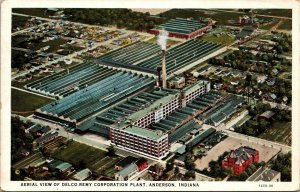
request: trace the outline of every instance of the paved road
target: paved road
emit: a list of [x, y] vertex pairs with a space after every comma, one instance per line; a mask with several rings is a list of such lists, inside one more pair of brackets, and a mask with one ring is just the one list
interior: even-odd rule
[[259, 138], [246, 135], [232, 131], [228, 130], [226, 126], [225, 126], [223, 122], [222, 124], [216, 127], [215, 127], [217, 131], [222, 131], [228, 135], [228, 136], [246, 141], [252, 143], [256, 143], [265, 146], [280, 150], [282, 150], [282, 152], [286, 153], [292, 150], [291, 147], [292, 146], [289, 146], [271, 141]]

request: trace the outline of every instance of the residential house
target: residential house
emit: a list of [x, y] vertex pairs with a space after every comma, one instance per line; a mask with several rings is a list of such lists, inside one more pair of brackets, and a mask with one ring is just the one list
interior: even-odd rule
[[276, 80], [274, 79], [276, 78], [272, 78], [272, 79], [267, 80], [267, 85], [272, 86], [274, 85]]
[[257, 76], [257, 83], [264, 83], [266, 81], [267, 77], [264, 75], [260, 76]]
[[280, 72], [276, 69], [274, 69], [271, 71], [272, 75], [276, 75], [275, 76]]
[[136, 162], [138, 159], [138, 158], [132, 156], [128, 156], [124, 158], [115, 164], [115, 170], [121, 170], [127, 166], [131, 164]]
[[86, 168], [87, 169], [84, 169], [78, 172], [72, 176], [73, 179], [78, 181], [82, 181], [87, 180], [90, 178], [91, 178], [92, 174], [92, 171], [90, 169]]
[[259, 116], [260, 119], [264, 119], [269, 120], [276, 114], [272, 111], [266, 111], [264, 112], [260, 115]]
[[157, 164], [150, 166], [148, 170], [148, 174], [149, 173], [153, 175], [161, 176], [163, 172], [164, 168], [158, 164]]
[[66, 162], [63, 162], [61, 163], [54, 168], [57, 169], [60, 173], [64, 173], [72, 169], [73, 169], [73, 167], [70, 163]]
[[118, 171], [115, 175], [115, 180], [120, 181], [126, 181], [131, 180], [134, 175], [138, 172], [138, 166], [134, 163], [132, 164], [131, 164], [120, 171]]
[[58, 132], [54, 131], [52, 132], [51, 132], [40, 137], [35, 140], [36, 144], [38, 144], [40, 146], [52, 140], [58, 136]]

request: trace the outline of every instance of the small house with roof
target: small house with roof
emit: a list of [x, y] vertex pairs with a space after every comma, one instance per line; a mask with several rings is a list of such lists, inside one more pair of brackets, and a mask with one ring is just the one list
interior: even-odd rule
[[124, 158], [115, 164], [115, 170], [121, 170], [131, 164], [136, 162], [138, 159], [138, 158], [132, 156], [128, 156]]
[[79, 171], [71, 177], [73, 178], [73, 179], [78, 181], [82, 181], [87, 180], [90, 178], [91, 178], [92, 174], [92, 171], [90, 169], [86, 168], [87, 169], [84, 169], [80, 171]]
[[138, 166], [134, 163], [126, 167], [120, 171], [115, 174], [115, 180], [118, 181], [126, 181], [131, 179], [138, 171]]
[[276, 114], [272, 111], [268, 110], [269, 111], [266, 111], [259, 115], [259, 118], [262, 119], [269, 120]]

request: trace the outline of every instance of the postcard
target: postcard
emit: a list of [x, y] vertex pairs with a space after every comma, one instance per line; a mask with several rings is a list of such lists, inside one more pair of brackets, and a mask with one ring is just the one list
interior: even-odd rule
[[241, 191], [292, 191], [299, 190], [299, 92], [299, 17], [299, 1], [268, 0], [260, 1], [158, 1], [100, 1], [11, 1], [7, 0], [1, 3], [1, 190], [6, 191]]

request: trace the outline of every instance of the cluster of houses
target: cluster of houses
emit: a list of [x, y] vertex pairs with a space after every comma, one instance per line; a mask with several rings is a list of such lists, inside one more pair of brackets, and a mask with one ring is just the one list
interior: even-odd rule
[[[93, 49], [94, 42], [99, 42], [106, 41], [124, 34], [126, 33], [121, 30], [108, 30], [101, 27], [89, 27], [66, 21], [59, 20], [54, 22], [47, 22], [28, 29], [21, 34], [13, 37], [12, 39], [14, 48], [20, 51], [24, 50], [24, 57], [30, 62], [22, 64], [22, 69], [13, 69], [13, 73], [17, 73], [21, 70], [30, 70], [34, 71], [29, 73], [24, 77], [20, 77], [17, 81], [23, 82], [41, 74], [41, 73], [48, 72], [47, 68], [53, 73], [52, 66], [43, 69], [39, 69], [36, 67], [48, 62], [56, 60], [65, 55], [68, 55], [76, 51], [86, 48]], [[112, 42], [112, 45], [119, 45], [129, 43], [141, 39], [137, 33], [133, 33], [124, 38]], [[37, 48], [36, 43], [43, 43], [44, 46]], [[13, 43], [18, 41], [23, 38], [23, 42], [15, 44]], [[58, 46], [55, 41], [56, 41], [60, 44]], [[69, 61], [65, 63], [68, 64]]]
[[40, 180], [43, 178], [42, 180], [68, 180], [83, 181], [87, 180], [94, 179], [95, 176], [91, 170], [87, 168], [78, 170], [75, 169], [70, 163], [55, 159], [51, 158], [46, 158], [41, 152], [37, 152], [32, 154], [18, 162], [12, 165], [14, 171], [17, 175], [23, 172], [26, 175], [33, 180], [37, 179]]

